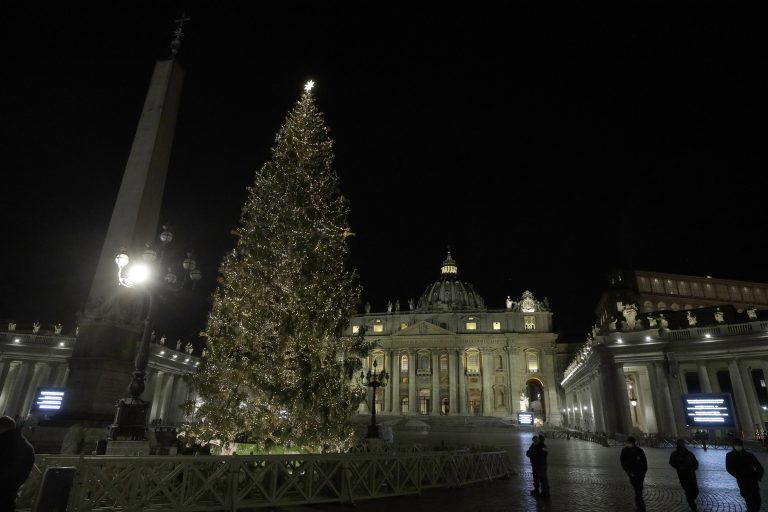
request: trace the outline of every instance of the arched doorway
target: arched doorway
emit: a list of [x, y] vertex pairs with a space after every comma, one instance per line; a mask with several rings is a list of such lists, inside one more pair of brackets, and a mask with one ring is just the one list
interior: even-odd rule
[[542, 382], [536, 378], [530, 378], [525, 385], [525, 394], [528, 400], [529, 405], [529, 409], [535, 413], [535, 417], [540, 419], [543, 423], [547, 420], [546, 411], [545, 395]]

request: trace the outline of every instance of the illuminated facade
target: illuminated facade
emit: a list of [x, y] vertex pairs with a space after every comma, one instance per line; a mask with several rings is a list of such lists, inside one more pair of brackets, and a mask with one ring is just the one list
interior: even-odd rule
[[[347, 334], [352, 335], [363, 329], [374, 347], [369, 357], [363, 362], [365, 371], [376, 363], [377, 370], [385, 369], [390, 375], [389, 386], [377, 389], [376, 403], [377, 414], [415, 416], [484, 416], [512, 418], [521, 410], [534, 410], [538, 422], [560, 425], [561, 410], [556, 381], [557, 369], [556, 335], [552, 328], [552, 314], [546, 301], [540, 301], [526, 290], [517, 302], [508, 297], [504, 309], [487, 309], [484, 300], [473, 286], [459, 279], [457, 264], [449, 252], [442, 266], [439, 280], [427, 286], [418, 302], [408, 301], [408, 309], [401, 312], [399, 302], [388, 304], [386, 312], [371, 312], [367, 305], [366, 312], [351, 319]], [[366, 406], [360, 412], [368, 412]]]
[[622, 432], [661, 433], [671, 436], [686, 436], [693, 430], [717, 429], [712, 433], [722, 435], [733, 428], [717, 428], [719, 419], [709, 423], [699, 420], [686, 422], [683, 396], [687, 394], [722, 393], [730, 395], [734, 407], [735, 429], [748, 438], [766, 429], [768, 402], [766, 379], [768, 375], [768, 349], [765, 344], [768, 334], [768, 284], [635, 271], [613, 274], [596, 310], [598, 321], [588, 339], [564, 373], [562, 383], [565, 395], [563, 411], [570, 426], [606, 433]]
[[[34, 398], [40, 388], [65, 388], [69, 377], [68, 361], [77, 342], [77, 337], [40, 329], [38, 324], [31, 330], [16, 330], [14, 323], [0, 328], [0, 414], [23, 419], [29, 424], [34, 424], [55, 413], [52, 411], [37, 411], [34, 405]], [[147, 385], [143, 397], [152, 402], [150, 419], [163, 419], [163, 424], [174, 425], [185, 419], [180, 406], [188, 397], [189, 393], [184, 376], [194, 372], [200, 358], [181, 350], [175, 350], [158, 342], [150, 345], [150, 356], [147, 371]], [[126, 380], [123, 387], [127, 388], [130, 381]]]

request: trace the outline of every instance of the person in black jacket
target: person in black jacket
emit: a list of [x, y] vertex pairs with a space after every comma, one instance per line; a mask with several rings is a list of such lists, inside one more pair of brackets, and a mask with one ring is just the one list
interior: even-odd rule
[[526, 453], [530, 460], [532, 468], [534, 490], [531, 491], [531, 495], [545, 497], [549, 495], [549, 487], [547, 473], [547, 448], [543, 441], [543, 436], [534, 436], [533, 441]]
[[764, 471], [763, 467], [752, 453], [743, 449], [743, 441], [737, 438], [733, 440], [733, 450], [726, 455], [726, 468], [727, 472], [736, 478], [740, 492], [746, 503], [747, 508], [747, 512], [759, 512], [761, 504], [761, 498], [758, 483], [762, 478]]
[[627, 445], [621, 450], [620, 461], [622, 469], [626, 472], [633, 487], [635, 495], [635, 500], [638, 510], [645, 511], [645, 504], [642, 496], [644, 479], [647, 471], [647, 460], [644, 452], [640, 447], [636, 446], [636, 440], [632, 435], [627, 438]]
[[687, 501], [690, 507], [693, 512], [697, 511], [696, 499], [699, 493], [697, 482], [696, 474], [699, 464], [694, 454], [686, 448], [684, 439], [677, 439], [677, 449], [670, 454], [669, 464], [677, 470], [677, 474], [682, 487], [685, 492]]
[[0, 420], [0, 512], [13, 512], [15, 508], [15, 502], [19, 488], [26, 480], [34, 464], [34, 449], [23, 436], [20, 429], [16, 429], [16, 422], [8, 416], [2, 416]]

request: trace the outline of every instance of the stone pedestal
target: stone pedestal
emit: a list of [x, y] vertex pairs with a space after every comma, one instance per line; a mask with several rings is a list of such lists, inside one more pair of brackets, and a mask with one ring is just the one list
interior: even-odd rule
[[150, 453], [150, 445], [149, 441], [109, 441], [107, 445], [106, 455], [137, 456], [148, 456]]

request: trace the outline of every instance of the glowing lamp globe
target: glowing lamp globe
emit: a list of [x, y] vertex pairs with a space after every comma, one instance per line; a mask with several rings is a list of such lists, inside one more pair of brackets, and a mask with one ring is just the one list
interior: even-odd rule
[[132, 283], [136, 284], [140, 284], [144, 282], [149, 278], [150, 272], [149, 268], [145, 265], [141, 264], [136, 264], [131, 267], [128, 272], [128, 278]]
[[119, 268], [123, 268], [129, 264], [130, 260], [129, 256], [123, 251], [122, 251], [116, 256], [115, 261]]

